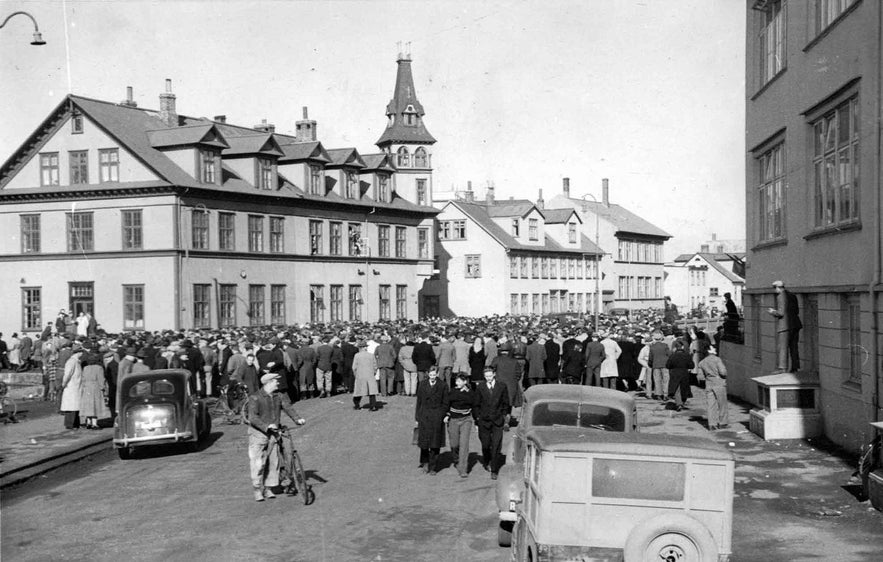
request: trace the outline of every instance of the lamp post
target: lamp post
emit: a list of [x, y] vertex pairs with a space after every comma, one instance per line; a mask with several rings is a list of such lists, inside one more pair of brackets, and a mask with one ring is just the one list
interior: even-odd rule
[[3, 28], [10, 19], [17, 15], [24, 15], [31, 19], [34, 25], [35, 29], [33, 35], [33, 39], [30, 45], [40, 46], [46, 44], [42, 37], [41, 33], [39, 32], [38, 25], [35, 18], [27, 12], [23, 11], [16, 11], [6, 17], [2, 24], [0, 24], [0, 28]]
[[[595, 262], [596, 263], [595, 280], [595, 292], [594, 331], [598, 333], [599, 327], [599, 313], [601, 305], [600, 284], [600, 260], [603, 254], [597, 254]], [[599, 238], [599, 214], [595, 211], [595, 245], [600, 251]], [[588, 210], [585, 201], [586, 197], [590, 197], [594, 203], [598, 204], [597, 200], [591, 193], [587, 193], [582, 196], [584, 213]]]

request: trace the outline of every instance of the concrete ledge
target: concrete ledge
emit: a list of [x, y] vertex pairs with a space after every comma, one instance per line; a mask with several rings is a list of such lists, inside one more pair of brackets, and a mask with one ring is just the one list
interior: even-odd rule
[[112, 439], [112, 431], [102, 436], [98, 436], [88, 442], [79, 444], [75, 447], [63, 450], [53, 455], [42, 457], [32, 461], [23, 463], [17, 463], [13, 460], [5, 460], [0, 466], [0, 489], [14, 485], [64, 465], [84, 458], [108, 449]]

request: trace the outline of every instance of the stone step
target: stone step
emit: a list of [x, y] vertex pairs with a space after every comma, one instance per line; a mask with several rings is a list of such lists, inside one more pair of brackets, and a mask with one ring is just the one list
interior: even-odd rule
[[5, 371], [0, 373], [0, 380], [10, 385], [42, 385], [42, 373], [37, 371], [17, 372]]

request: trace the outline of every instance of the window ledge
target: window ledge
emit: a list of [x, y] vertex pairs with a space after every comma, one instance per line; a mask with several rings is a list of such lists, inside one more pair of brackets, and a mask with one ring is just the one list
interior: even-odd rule
[[808, 234], [803, 237], [806, 240], [811, 240], [822, 237], [861, 230], [862, 226], [859, 220], [849, 222], [817, 229]]
[[776, 74], [760, 87], [750, 98], [751, 101], [755, 101], [759, 97], [775, 82], [783, 75], [784, 75], [788, 67], [784, 67]]
[[780, 238], [776, 239], [760, 242], [754, 245], [751, 249], [752, 251], [756, 251], [779, 246], [787, 245], [788, 241], [787, 238]]
[[861, 394], [862, 390], [861, 383], [854, 380], [851, 378], [842, 383], [841, 387], [847, 391], [856, 393]]
[[817, 44], [823, 40], [835, 27], [861, 4], [861, 0], [856, 0], [853, 4], [846, 9], [823, 30], [812, 39], [802, 50], [805, 53], [812, 49]]

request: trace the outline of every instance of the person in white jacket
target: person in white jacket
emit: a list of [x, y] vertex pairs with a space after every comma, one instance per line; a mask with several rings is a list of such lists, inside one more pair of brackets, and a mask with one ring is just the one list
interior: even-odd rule
[[605, 358], [600, 371], [601, 386], [607, 388], [616, 389], [617, 385], [618, 371], [617, 360], [623, 351], [615, 340], [611, 339], [609, 331], [603, 334], [601, 343], [604, 347], [605, 353]]

